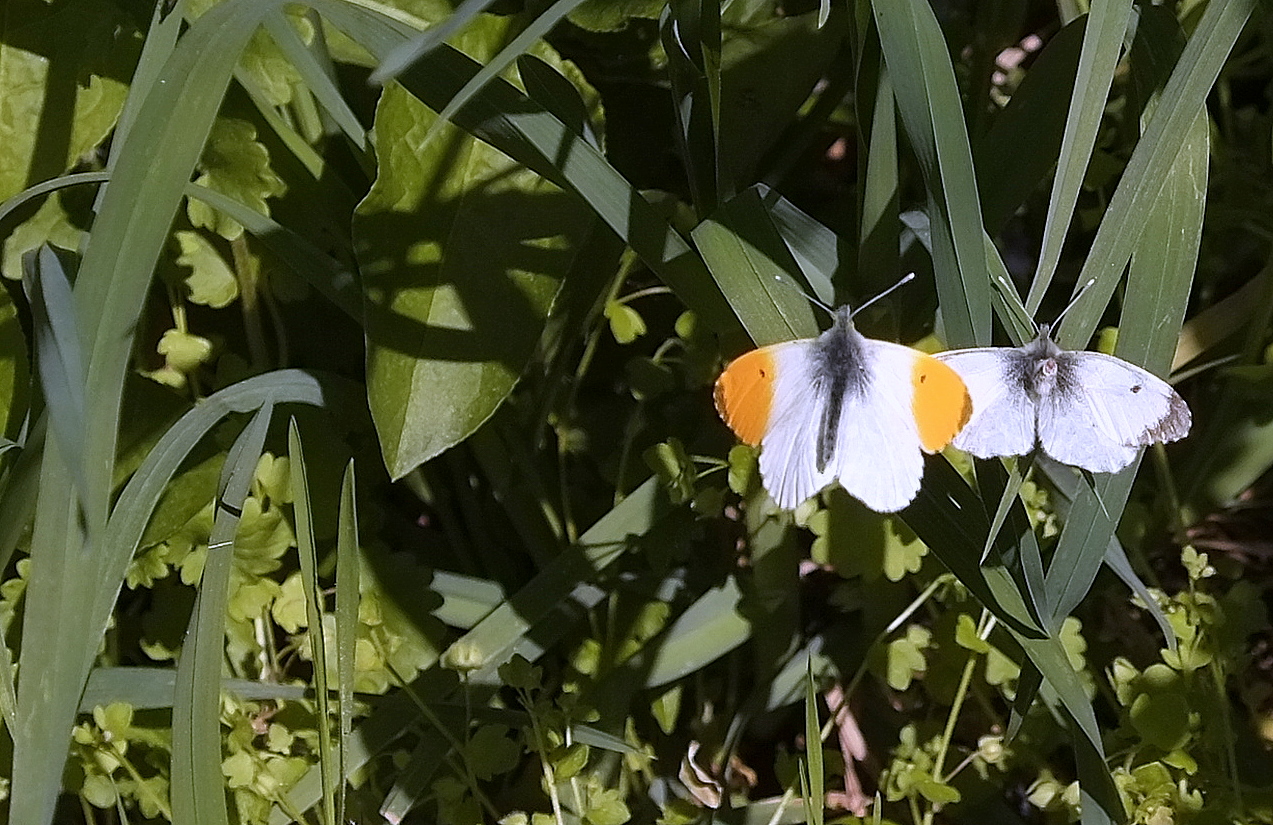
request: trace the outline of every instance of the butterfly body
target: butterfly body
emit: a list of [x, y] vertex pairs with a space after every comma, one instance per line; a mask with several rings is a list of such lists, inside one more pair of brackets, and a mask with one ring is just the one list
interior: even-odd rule
[[953, 441], [955, 446], [981, 458], [1027, 454], [1038, 446], [1055, 460], [1095, 472], [1116, 472], [1131, 463], [1143, 445], [1182, 438], [1190, 431], [1191, 415], [1186, 403], [1167, 383], [1142, 368], [1113, 356], [1095, 352], [1062, 350], [1052, 339], [1046, 325], [1035, 339], [1021, 347], [994, 347], [949, 351], [936, 356], [962, 376], [973, 399], [973, 416]]
[[923, 471], [923, 452], [935, 452], [947, 445], [971, 413], [968, 392], [954, 371], [933, 357], [895, 343], [866, 338], [854, 328], [848, 307], [838, 309], [833, 326], [816, 338], [779, 343], [748, 352], [732, 362], [717, 380], [715, 402], [723, 419], [744, 442], [761, 446], [760, 467], [763, 484], [780, 507], [792, 508], [835, 481], [873, 510], [890, 513], [906, 507], [918, 491]]

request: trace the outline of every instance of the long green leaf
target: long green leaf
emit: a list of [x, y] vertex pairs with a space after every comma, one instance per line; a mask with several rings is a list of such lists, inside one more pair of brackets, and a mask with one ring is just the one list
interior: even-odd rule
[[[80, 524], [81, 514], [103, 520], [111, 494], [121, 398], [137, 323], [158, 255], [223, 96], [239, 54], [264, 13], [281, 5], [281, 0], [231, 0], [212, 9], [190, 27], [152, 85], [133, 90], [145, 98], [118, 155], [110, 181], [104, 189], [75, 283], [75, 299], [81, 315], [80, 339], [86, 348], [85, 397], [93, 399], [94, 415], [85, 418], [82, 454], [72, 457], [52, 434], [43, 455], [24, 622], [26, 627], [60, 628], [61, 645], [23, 645], [19, 673], [20, 725], [14, 731], [13, 795], [10, 810], [12, 820], [41, 825], [51, 820], [67, 750], [66, 739], [100, 637], [84, 607], [99, 590], [115, 590], [116, 582], [102, 582], [82, 558], [119, 553], [120, 549], [88, 546]], [[83, 462], [85, 481], [77, 484], [70, 470], [68, 461]], [[87, 532], [96, 536], [100, 523]]]
[[1094, 278], [1095, 284], [1084, 292], [1062, 322], [1056, 341], [1065, 348], [1085, 347], [1111, 297], [1145, 227], [1145, 216], [1170, 176], [1169, 171], [1183, 145], [1180, 138], [1203, 110], [1206, 98], [1254, 6], [1256, 0], [1235, 0], [1208, 4], [1169, 79], [1122, 176], [1099, 227], [1078, 279], [1080, 284]]
[[[1206, 113], [1197, 109], [1185, 132], [1173, 141], [1179, 150], [1142, 222], [1144, 230], [1132, 258], [1115, 355], [1164, 373], [1170, 362], [1189, 296], [1200, 247], [1210, 148]], [[1097, 483], [1100, 502], [1086, 491], [1075, 503], [1048, 573], [1047, 588], [1054, 612], [1052, 622], [1055, 627], [1082, 600], [1107, 556], [1110, 539], [1130, 489], [1138, 463], [1127, 470]], [[1149, 120], [1151, 125], [1165, 103], [1160, 100]]]
[[234, 443], [222, 473], [217, 511], [208, 542], [207, 557], [178, 666], [173, 707], [172, 735], [171, 800], [174, 822], [229, 825], [221, 770], [220, 691], [225, 643], [225, 623], [230, 576], [233, 565], [234, 537], [265, 440], [273, 407], [272, 399], [267, 401]]
[[318, 563], [311, 502], [302, 442], [295, 418], [291, 418], [288, 428], [288, 452], [291, 490], [299, 567], [304, 588], [308, 639], [310, 643], [316, 701], [319, 745], [319, 766], [323, 789], [323, 813], [326, 821], [337, 822], [336, 789], [338, 783], [343, 784], [337, 765], [329, 757], [336, 752], [333, 746], [331, 705], [328, 681], [329, 663], [323, 623], [323, 596], [317, 573]]
[[352, 458], [342, 479], [337, 531], [336, 637], [338, 679], [338, 696], [340, 716], [337, 774], [341, 781], [337, 821], [345, 822], [348, 784], [345, 780], [351, 763], [350, 746], [354, 705], [355, 655], [356, 650], [360, 576], [359, 565], [359, 546], [354, 467]]
[[1068, 236], [1072, 216], [1095, 142], [1132, 10], [1132, 0], [1107, 0], [1092, 5], [1086, 19], [1082, 49], [1079, 56], [1078, 71], [1072, 82], [1072, 95], [1051, 195], [1040, 255], [1034, 278], [1025, 304], [1032, 314], [1037, 310], [1058, 263], [1063, 243]]
[[932, 236], [934, 272], [948, 344], [955, 347], [990, 344], [991, 308], [980, 203], [962, 105], [945, 39], [927, 0], [898, 0], [871, 4], [901, 117], [924, 174]]

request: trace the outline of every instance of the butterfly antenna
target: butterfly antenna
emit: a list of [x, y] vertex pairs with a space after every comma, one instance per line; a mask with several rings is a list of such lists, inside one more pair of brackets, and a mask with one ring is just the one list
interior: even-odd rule
[[913, 280], [916, 276], [916, 272], [910, 272], [897, 281], [896, 283], [887, 289], [871, 298], [854, 310], [851, 317], [856, 315], [863, 310], [872, 304], [887, 296], [897, 289]]
[[1087, 281], [1077, 292], [1066, 307], [1058, 314], [1050, 326], [1053, 330], [1059, 325], [1062, 319], [1079, 301], [1089, 288], [1095, 284], [1095, 277]]
[[799, 286], [789, 280], [785, 279], [780, 275], [775, 275], [774, 280], [783, 286], [793, 290], [803, 297], [811, 303], [819, 307], [834, 317], [835, 312], [832, 308], [814, 296], [807, 293]]

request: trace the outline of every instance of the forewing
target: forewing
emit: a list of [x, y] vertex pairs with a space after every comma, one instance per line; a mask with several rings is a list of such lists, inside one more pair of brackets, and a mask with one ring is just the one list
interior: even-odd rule
[[768, 347], [775, 370], [772, 405], [768, 429], [762, 437], [759, 463], [763, 485], [779, 506], [788, 509], [794, 508], [829, 484], [833, 477], [829, 471], [818, 471], [816, 459], [818, 433], [827, 403], [824, 389], [812, 371], [813, 360], [810, 356], [811, 340], [800, 340]]
[[1130, 464], [1141, 446], [1161, 441], [1173, 441], [1186, 436], [1191, 424], [1190, 411], [1181, 397], [1164, 381], [1143, 369], [1113, 356], [1090, 352], [1066, 352], [1059, 355], [1056, 387], [1050, 396], [1040, 402], [1039, 419], [1040, 441], [1045, 452], [1059, 461], [1096, 472], [1114, 472]]
[[934, 356], [954, 369], [964, 381], [972, 401], [972, 411], [968, 422], [953, 440], [954, 446], [979, 458], [1029, 454], [1036, 442], [1036, 408], [1034, 400], [1026, 390], [1023, 377], [1025, 358], [1019, 349], [988, 347], [943, 352]]
[[826, 470], [852, 495], [876, 512], [894, 512], [905, 508], [918, 492], [924, 470], [920, 437], [913, 408], [914, 389], [912, 380], [918, 359], [929, 357], [909, 348], [888, 342], [866, 339], [864, 366], [869, 376], [862, 393], [845, 398], [837, 430], [836, 449]]

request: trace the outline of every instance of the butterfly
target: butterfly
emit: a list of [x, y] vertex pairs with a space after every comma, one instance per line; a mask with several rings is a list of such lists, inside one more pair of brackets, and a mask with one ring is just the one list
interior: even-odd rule
[[855, 329], [848, 306], [836, 310], [832, 327], [817, 337], [776, 344], [750, 351], [732, 361], [717, 380], [714, 396], [718, 413], [743, 442], [760, 446], [759, 466], [763, 485], [780, 507], [792, 509], [835, 481], [875, 512], [893, 512], [906, 508], [919, 490], [924, 466], [922, 454], [937, 452], [948, 444], [973, 413], [969, 393], [956, 371], [938, 359], [903, 345], [865, 337]]
[[1028, 454], [1038, 444], [1044, 453], [1057, 461], [1095, 472], [1115, 472], [1129, 465], [1144, 445], [1178, 440], [1188, 434], [1192, 416], [1186, 403], [1169, 384], [1146, 370], [1117, 357], [1096, 352], [1063, 350], [1052, 340], [1049, 327], [1044, 324], [1034, 340], [1020, 347], [991, 347], [947, 351], [934, 356], [960, 374], [972, 397], [973, 415], [953, 440], [954, 446], [980, 458]]

